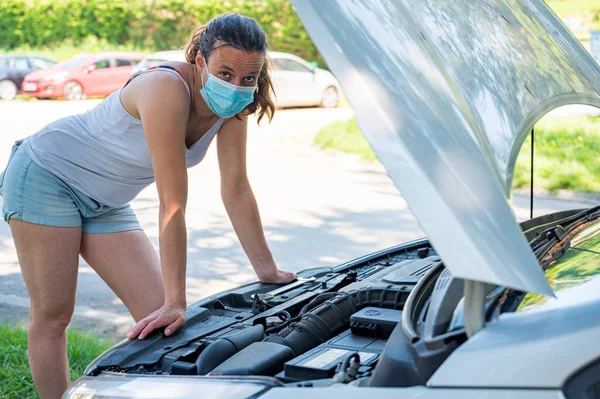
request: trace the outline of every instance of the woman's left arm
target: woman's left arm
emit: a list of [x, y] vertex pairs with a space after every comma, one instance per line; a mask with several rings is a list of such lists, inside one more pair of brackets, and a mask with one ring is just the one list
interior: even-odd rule
[[246, 164], [247, 118], [231, 118], [225, 122], [217, 135], [217, 149], [221, 179], [221, 197], [234, 229], [260, 281], [267, 283], [286, 283], [292, 281], [296, 278], [295, 273], [283, 271], [278, 269], [266, 242], [257, 204], [247, 176]]

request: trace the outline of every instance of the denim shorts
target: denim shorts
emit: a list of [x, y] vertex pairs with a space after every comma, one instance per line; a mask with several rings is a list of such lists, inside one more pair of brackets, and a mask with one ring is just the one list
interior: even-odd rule
[[81, 226], [83, 233], [101, 234], [141, 229], [136, 216], [129, 204], [116, 207], [111, 207], [100, 203], [79, 191], [71, 187], [65, 182], [50, 172], [36, 164], [28, 154], [21, 141], [17, 141], [12, 149], [7, 167], [0, 176], [0, 194], [3, 199], [3, 207], [2, 212], [4, 220], [15, 219], [41, 225], [59, 227], [76, 227]]

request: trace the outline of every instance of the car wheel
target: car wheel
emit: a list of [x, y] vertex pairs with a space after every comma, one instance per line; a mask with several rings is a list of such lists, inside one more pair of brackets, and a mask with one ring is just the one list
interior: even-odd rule
[[321, 104], [321, 107], [328, 108], [336, 108], [339, 102], [339, 97], [338, 90], [333, 86], [329, 86], [324, 92]]
[[83, 89], [81, 85], [76, 82], [69, 82], [65, 84], [63, 91], [64, 98], [71, 101], [76, 100], [82, 100], [84, 97]]
[[18, 90], [17, 85], [13, 82], [9, 80], [3, 80], [1, 81], [0, 82], [0, 99], [5, 100], [10, 100], [14, 99], [17, 94]]

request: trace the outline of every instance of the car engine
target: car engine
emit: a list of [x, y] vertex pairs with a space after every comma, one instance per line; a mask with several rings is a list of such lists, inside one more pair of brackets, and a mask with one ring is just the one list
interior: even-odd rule
[[441, 260], [425, 239], [379, 252], [337, 267], [308, 269], [298, 273], [298, 280], [284, 286], [256, 283], [250, 284], [206, 298], [188, 307], [186, 326], [168, 338], [158, 330], [143, 340], [125, 340], [102, 355], [88, 367], [85, 374], [94, 375], [103, 372], [134, 374], [235, 376], [266, 376], [274, 378], [283, 384], [304, 384], [311, 387], [316, 383], [349, 382], [372, 376], [388, 341], [401, 333], [402, 312], [408, 296], [415, 286]]

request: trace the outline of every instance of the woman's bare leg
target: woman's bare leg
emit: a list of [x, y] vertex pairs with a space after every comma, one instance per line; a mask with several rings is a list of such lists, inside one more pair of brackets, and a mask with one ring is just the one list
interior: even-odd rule
[[28, 334], [28, 356], [33, 379], [41, 399], [59, 399], [70, 383], [70, 378], [66, 344], [66, 329], [71, 319], [74, 310], [78, 268], [78, 261], [82, 230], [78, 227], [51, 227], [38, 225], [16, 220], [10, 220], [10, 226], [23, 276], [30, 296], [30, 324]]
[[135, 320], [138, 321], [162, 306], [164, 302], [164, 288], [160, 266], [160, 262], [156, 252], [143, 230], [133, 230], [124, 232], [100, 234], [82, 234], [81, 255], [124, 303]]

